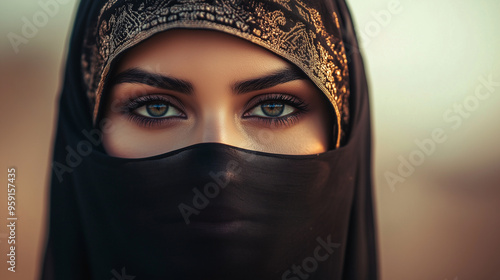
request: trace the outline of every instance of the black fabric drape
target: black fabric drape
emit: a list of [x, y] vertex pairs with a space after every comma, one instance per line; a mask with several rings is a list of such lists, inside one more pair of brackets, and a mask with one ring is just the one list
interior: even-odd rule
[[156, 279], [377, 279], [376, 245], [371, 178], [371, 150], [370, 117], [366, 79], [350, 14], [344, 0], [333, 1], [310, 1], [323, 17], [327, 29], [336, 23], [327, 21], [335, 11], [338, 15], [348, 62], [350, 95], [349, 100], [350, 118], [343, 147], [316, 155], [295, 156], [256, 152], [217, 143], [202, 143], [157, 156], [139, 159], [114, 158], [106, 154], [101, 145], [101, 132], [108, 128], [106, 123], [92, 123], [92, 105], [86, 94], [88, 86], [83, 77], [81, 59], [84, 49], [84, 39], [106, 1], [81, 1], [70, 42], [63, 88], [59, 102], [59, 114], [53, 160], [53, 170], [50, 188], [50, 208], [48, 237], [41, 280], [70, 279]]

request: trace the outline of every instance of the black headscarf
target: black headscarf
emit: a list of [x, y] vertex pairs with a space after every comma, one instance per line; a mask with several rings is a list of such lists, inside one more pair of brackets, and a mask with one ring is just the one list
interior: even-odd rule
[[[371, 187], [371, 152], [370, 119], [366, 79], [350, 15], [344, 1], [312, 1], [286, 0], [259, 1], [223, 0], [186, 0], [170, 1], [148, 0], [81, 1], [70, 43], [56, 135], [50, 196], [50, 215], [49, 232], [41, 279], [220, 279], [377, 279], [375, 236]], [[217, 143], [201, 143], [153, 157], [134, 159], [115, 158], [106, 154], [101, 144], [102, 134], [113, 126], [98, 117], [100, 97], [104, 97], [107, 75], [114, 61], [122, 52], [157, 33], [172, 28], [203, 28], [229, 33], [267, 48], [301, 68], [331, 102], [335, 112], [337, 148], [317, 155], [283, 155], [252, 151]]]

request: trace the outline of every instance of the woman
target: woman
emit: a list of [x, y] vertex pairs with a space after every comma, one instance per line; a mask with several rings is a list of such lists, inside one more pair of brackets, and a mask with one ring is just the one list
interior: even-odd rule
[[377, 279], [370, 169], [370, 128], [367, 89], [363, 67], [348, 10], [343, 1], [315, 1], [281, 0], [268, 1], [208, 0], [150, 1], [115, 0], [111, 1], [81, 1], [71, 41], [60, 109], [53, 164], [49, 234], [41, 279], [215, 279]]

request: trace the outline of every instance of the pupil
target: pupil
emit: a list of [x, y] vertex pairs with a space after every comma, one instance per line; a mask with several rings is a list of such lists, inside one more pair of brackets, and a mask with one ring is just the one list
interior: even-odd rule
[[265, 115], [267, 116], [274, 117], [278, 116], [282, 114], [284, 110], [284, 104], [280, 103], [273, 102], [269, 102], [261, 105], [261, 108]]
[[168, 105], [159, 103], [160, 104], [150, 104], [146, 106], [147, 111], [151, 116], [155, 117], [159, 117], [163, 116], [167, 113], [168, 109]]

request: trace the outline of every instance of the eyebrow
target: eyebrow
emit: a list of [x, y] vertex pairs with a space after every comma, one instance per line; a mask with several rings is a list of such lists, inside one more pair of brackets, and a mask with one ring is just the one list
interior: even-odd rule
[[295, 67], [287, 67], [271, 74], [261, 77], [249, 80], [238, 82], [233, 85], [233, 91], [237, 94], [242, 94], [250, 92], [269, 88], [285, 83], [292, 81], [297, 80], [307, 79], [307, 77], [299, 68]]
[[170, 90], [189, 95], [193, 94], [194, 88], [192, 84], [186, 81], [179, 79], [155, 73], [150, 72], [137, 68], [132, 68], [121, 72], [112, 79], [111, 84], [113, 86], [122, 83], [143, 84], [163, 89]]
[[[189, 95], [194, 94], [194, 87], [190, 82], [183, 80], [159, 74], [146, 71], [139, 68], [132, 68], [119, 73], [111, 79], [111, 86], [122, 83], [143, 84], [163, 89], [170, 90]], [[292, 81], [297, 80], [307, 79], [307, 76], [299, 69], [295, 67], [286, 67], [275, 72], [264, 76], [234, 83], [232, 87], [233, 91], [237, 95], [269, 88]]]

